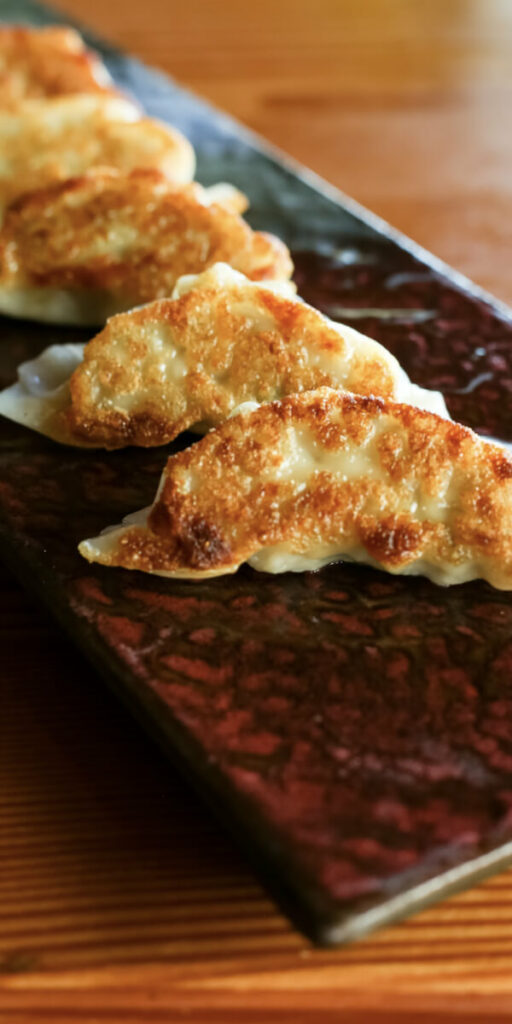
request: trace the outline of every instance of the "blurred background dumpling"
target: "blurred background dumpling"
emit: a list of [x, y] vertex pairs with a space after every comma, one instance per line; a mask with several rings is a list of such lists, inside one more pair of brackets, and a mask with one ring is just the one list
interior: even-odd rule
[[0, 112], [0, 147], [2, 151], [0, 166], [0, 210], [20, 195], [48, 184], [82, 174], [93, 167], [106, 166], [128, 171], [141, 167], [159, 170], [168, 180], [176, 184], [188, 183], [194, 176], [195, 158], [192, 146], [180, 132], [154, 119], [140, 116], [140, 109], [127, 98], [113, 95], [78, 94], [52, 99], [26, 101], [16, 112]]
[[0, 234], [0, 311], [27, 318], [84, 324], [101, 324], [110, 315], [170, 294], [181, 275], [198, 274], [222, 260], [254, 280], [290, 278], [293, 267], [286, 245], [272, 235], [253, 231], [237, 212], [245, 207], [247, 200], [235, 187], [223, 183], [204, 190], [198, 183], [176, 188], [160, 170], [139, 170], [127, 173], [106, 168], [25, 195], [8, 208]]
[[13, 110], [26, 100], [55, 97], [79, 93], [97, 93], [113, 91], [114, 86], [105, 65], [95, 53], [87, 49], [79, 33], [72, 28], [60, 26], [35, 28], [18, 25], [0, 25], [0, 109]]

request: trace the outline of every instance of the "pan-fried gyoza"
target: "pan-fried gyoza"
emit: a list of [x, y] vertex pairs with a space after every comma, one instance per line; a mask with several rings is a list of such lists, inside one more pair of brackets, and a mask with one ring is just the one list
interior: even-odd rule
[[0, 210], [4, 211], [6, 206], [20, 195], [56, 181], [79, 175], [96, 166], [109, 166], [127, 171], [140, 167], [159, 169], [172, 183], [182, 184], [191, 180], [196, 169], [193, 148], [181, 133], [151, 118], [141, 117], [139, 108], [128, 99], [113, 95], [91, 94], [78, 94], [48, 99], [27, 101], [15, 112], [0, 111], [0, 143], [2, 154], [0, 165]]
[[103, 324], [109, 316], [161, 297], [170, 296], [179, 276], [200, 272], [222, 260], [254, 279], [288, 279], [294, 269], [287, 248], [274, 236], [252, 230], [239, 215], [248, 201], [237, 189], [224, 183], [205, 189], [196, 183], [178, 187], [169, 182], [161, 172], [148, 169], [125, 173], [110, 169], [101, 169], [24, 195], [7, 209], [0, 233], [0, 311], [21, 317], [86, 325]]
[[14, 110], [27, 100], [82, 93], [114, 92], [114, 87], [108, 71], [98, 56], [86, 48], [80, 34], [71, 28], [56, 25], [38, 28], [16, 25], [2, 25], [0, 29], [0, 110]]
[[180, 278], [172, 299], [157, 301], [112, 319], [85, 348], [53, 346], [37, 359], [20, 367], [18, 382], [0, 394], [0, 413], [64, 443], [114, 449], [128, 445], [150, 446], [166, 444], [187, 428], [203, 432], [223, 422], [241, 402], [265, 402], [324, 385], [415, 404], [447, 414], [441, 394], [414, 386], [394, 357], [376, 342], [350, 328], [332, 322], [296, 297], [290, 282], [256, 284], [222, 263], [197, 276]]
[[337, 560], [362, 562], [395, 574], [421, 574], [444, 586], [482, 577], [499, 589], [512, 589], [512, 459], [500, 447], [490, 444], [459, 424], [410, 406], [323, 388], [241, 412], [189, 448], [169, 458], [153, 505], [94, 538], [80, 543], [80, 553], [90, 561], [174, 577], [197, 579], [235, 572], [243, 562], [270, 573], [311, 570]]

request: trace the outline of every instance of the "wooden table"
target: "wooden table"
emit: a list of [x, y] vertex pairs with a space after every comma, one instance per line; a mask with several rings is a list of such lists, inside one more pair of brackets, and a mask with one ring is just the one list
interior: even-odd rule
[[[279, 914], [225, 835], [39, 609], [4, 575], [1, 592], [2, 691], [1, 738], [5, 780], [1, 784], [0, 967], [0, 1021], [10, 1024], [49, 1021], [111, 1024], [186, 1020], [196, 1024], [342, 1021], [346, 1024], [510, 1021], [512, 1009], [512, 872], [340, 952], [313, 951]], [[512, 301], [509, 237], [512, 214], [512, 59], [512, 5], [499, 0], [265, 0], [253, 6], [230, 0], [144, 1], [61, 0], [62, 7], [227, 109], [501, 297]]]

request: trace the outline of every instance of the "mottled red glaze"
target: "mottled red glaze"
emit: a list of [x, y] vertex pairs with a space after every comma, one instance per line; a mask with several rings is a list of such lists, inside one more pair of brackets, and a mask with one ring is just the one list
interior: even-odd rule
[[397, 311], [398, 315], [387, 319], [373, 315], [347, 320], [352, 326], [378, 340], [395, 355], [416, 383], [443, 392], [453, 418], [486, 435], [505, 440], [512, 438], [512, 381], [510, 352], [512, 324], [496, 316], [492, 308], [447, 285], [446, 280], [396, 247], [384, 247], [380, 253], [373, 243], [359, 242], [358, 247], [360, 262], [340, 270], [336, 260], [308, 253], [295, 254], [296, 278], [300, 293], [334, 319], [343, 320], [342, 309]]
[[[84, 647], [109, 669], [139, 707], [147, 706], [162, 732], [170, 730], [186, 764], [250, 839], [258, 854], [281, 874], [280, 881], [317, 935], [330, 923], [379, 902], [512, 837], [512, 598], [479, 582], [444, 590], [421, 579], [392, 578], [362, 567], [337, 565], [313, 574], [272, 577], [243, 568], [237, 575], [193, 584], [88, 566], [76, 553], [76, 542], [152, 500], [164, 458], [163, 451], [85, 452], [66, 450], [13, 426], [2, 424], [0, 504], [5, 517], [4, 551], [57, 608]], [[407, 253], [368, 245], [360, 264], [347, 267], [333, 258], [296, 253], [297, 277], [303, 294], [329, 312], [341, 306], [433, 310], [432, 319], [412, 323], [404, 313], [386, 322], [374, 316], [352, 322], [391, 347], [417, 382], [445, 390], [452, 413], [471, 425], [503, 438], [512, 436], [508, 399], [512, 383], [512, 326], [417, 263]], [[48, 342], [39, 328], [11, 323], [1, 357], [5, 380], [11, 380], [16, 363]], [[463, 390], [482, 373], [485, 377], [472, 391]], [[52, 339], [77, 335], [52, 329]], [[422, 274], [410, 280], [395, 275]]]

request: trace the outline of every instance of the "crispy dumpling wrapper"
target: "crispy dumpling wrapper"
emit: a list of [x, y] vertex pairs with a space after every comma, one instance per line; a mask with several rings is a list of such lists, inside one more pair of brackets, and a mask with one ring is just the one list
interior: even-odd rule
[[512, 589], [512, 459], [499, 447], [486, 442], [465, 427], [410, 406], [321, 388], [239, 413], [197, 443], [168, 459], [153, 506], [127, 518], [124, 523], [80, 544], [79, 551], [89, 561], [173, 577], [195, 579], [235, 572], [242, 563], [270, 573], [316, 569], [335, 560], [362, 562], [394, 574], [421, 574], [444, 586], [482, 577], [499, 589]]
[[195, 156], [191, 145], [181, 133], [151, 118], [141, 117], [139, 108], [127, 98], [104, 94], [79, 94], [49, 99], [27, 101], [15, 112], [0, 111], [0, 144], [2, 155], [0, 163], [0, 207], [1, 211], [20, 194], [38, 189], [53, 182], [84, 174], [92, 167], [110, 166], [126, 172], [141, 167], [158, 169], [174, 184], [183, 184], [192, 180], [195, 169]]
[[245, 196], [227, 182], [205, 189], [196, 183], [176, 187], [161, 172], [148, 169], [125, 173], [110, 169], [102, 169], [25, 195], [7, 209], [0, 235], [0, 312], [47, 321], [90, 325], [103, 324], [109, 316], [161, 297], [170, 296], [177, 281], [184, 274], [199, 273], [222, 260], [254, 279], [288, 279], [294, 269], [287, 247], [275, 236], [253, 231], [238, 214], [248, 204]]
[[79, 93], [114, 92], [114, 86], [106, 67], [97, 55], [86, 48], [80, 34], [69, 27], [55, 26], [36, 28], [17, 25], [0, 26], [0, 110], [16, 110], [25, 100], [38, 99]]
[[[38, 376], [39, 359], [21, 367], [18, 382], [0, 394], [0, 413], [63, 442], [114, 449], [128, 445], [151, 446], [167, 443], [187, 428], [204, 431], [223, 422], [241, 402], [263, 403], [324, 385], [418, 405], [448, 415], [441, 394], [414, 386], [396, 360], [384, 347], [347, 326], [336, 324], [296, 297], [291, 282], [258, 284], [223, 264], [218, 264], [199, 276], [185, 276], [178, 281], [171, 299], [158, 301], [110, 319], [105, 328], [84, 349], [82, 359], [76, 346], [77, 365], [69, 375], [66, 387], [62, 375], [64, 365], [59, 359], [57, 373], [60, 381], [57, 399], [53, 388], [49, 396], [50, 412]], [[52, 360], [59, 357], [57, 345], [43, 353], [45, 380]], [[35, 396], [30, 385], [33, 375], [37, 381]]]

